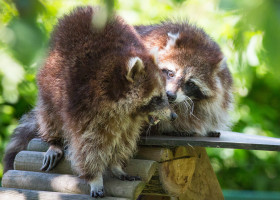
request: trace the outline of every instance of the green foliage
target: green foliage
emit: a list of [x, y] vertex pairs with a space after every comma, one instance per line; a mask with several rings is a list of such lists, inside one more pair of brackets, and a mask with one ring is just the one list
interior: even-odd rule
[[[210, 0], [206, 1], [200, 0], [133, 0], [106, 0], [102, 2], [86, 0], [69, 1], [65, 0], [58, 1], [52, 0], [47, 1], [39, 0], [1, 0], [0, 5], [0, 78], [1, 82], [0, 89], [0, 159], [2, 159], [4, 148], [21, 115], [29, 110], [35, 105], [37, 92], [35, 77], [38, 67], [42, 65], [47, 51], [48, 41], [51, 31], [58, 18], [78, 5], [106, 5], [109, 13], [113, 8], [131, 24], [145, 24], [156, 23], [167, 18], [180, 20], [185, 19], [205, 29], [220, 45], [228, 60], [228, 64], [234, 77], [235, 108], [232, 112], [233, 130], [239, 132], [276, 137], [280, 137], [280, 81], [278, 77], [280, 70], [278, 66], [280, 59], [278, 55], [280, 51], [280, 2], [276, 0], [267, 1], [261, 0], [254, 1], [246, 0]], [[280, 170], [280, 156], [275, 152], [253, 151], [222, 149], [208, 149], [213, 166], [224, 189], [271, 190], [278, 190]], [[2, 168], [0, 164], [0, 175]]]

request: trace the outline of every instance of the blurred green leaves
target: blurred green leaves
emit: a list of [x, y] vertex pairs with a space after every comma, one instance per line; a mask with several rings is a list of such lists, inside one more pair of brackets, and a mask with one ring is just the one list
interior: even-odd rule
[[[42, 64], [47, 51], [48, 41], [51, 32], [59, 17], [68, 12], [78, 5], [107, 5], [108, 13], [114, 7], [119, 14], [130, 24], [146, 24], [157, 23], [168, 18], [176, 20], [183, 20], [187, 19], [192, 23], [203, 28], [218, 42], [227, 58], [227, 62], [234, 77], [234, 83], [235, 107], [231, 114], [234, 124], [233, 131], [276, 137], [280, 137], [280, 81], [278, 77], [280, 73], [280, 55], [280, 1], [276, 0], [206, 0], [120, 0], [116, 1], [110, 0], [99, 1], [95, 0], [78, 0], [74, 1], [64, 0], [59, 1], [51, 0], [46, 1], [40, 0], [0, 0], [0, 135], [0, 160], [9, 136], [17, 125], [17, 121], [21, 115], [29, 110], [35, 105], [37, 93], [35, 78], [36, 71]], [[280, 159], [279, 153], [275, 152], [252, 151], [223, 149], [208, 149], [213, 166], [224, 189], [273, 190], [279, 191]], [[2, 166], [0, 165], [0, 175]]]

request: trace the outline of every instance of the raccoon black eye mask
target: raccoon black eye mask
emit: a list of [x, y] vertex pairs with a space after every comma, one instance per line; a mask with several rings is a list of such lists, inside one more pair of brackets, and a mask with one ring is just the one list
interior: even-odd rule
[[190, 80], [188, 80], [185, 84], [183, 88], [184, 92], [186, 95], [187, 96], [194, 100], [200, 100], [205, 99], [208, 97], [202, 93], [200, 89], [195, 83]]

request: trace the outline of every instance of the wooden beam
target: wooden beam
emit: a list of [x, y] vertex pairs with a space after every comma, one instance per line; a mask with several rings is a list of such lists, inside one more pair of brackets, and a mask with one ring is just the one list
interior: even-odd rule
[[[26, 151], [22, 151], [17, 154], [17, 155], [14, 162], [14, 170], [30, 171], [41, 172], [40, 168], [41, 168], [45, 152]], [[157, 162], [149, 160], [148, 160], [131, 159], [124, 170], [130, 175], [136, 176], [140, 176], [143, 181], [148, 182], [152, 176], [154, 174], [157, 167]], [[73, 170], [71, 168], [71, 163], [67, 159], [63, 158], [54, 169], [50, 171], [50, 173], [69, 174], [73, 174]]]
[[[275, 138], [263, 136], [253, 135], [238, 133], [233, 132], [221, 131], [221, 136], [217, 138], [218, 137], [190, 137], [160, 136], [156, 136], [142, 137], [138, 145], [145, 146], [158, 146], [160, 151], [165, 147], [190, 146], [210, 147], [215, 148], [229, 148], [236, 149], [257, 150], [280, 151], [280, 138]], [[38, 138], [31, 140], [28, 146], [28, 150], [33, 151], [46, 151], [49, 146]]]
[[[88, 195], [77, 194], [73, 194], [56, 192], [40, 191], [11, 188], [6, 188], [0, 187], [0, 199], [3, 200], [58, 200], [56, 199], [65, 200], [93, 200], [93, 198]], [[112, 197], [105, 197], [101, 199], [104, 200], [130, 200], [126, 198]]]
[[198, 200], [211, 199], [216, 199], [218, 200], [223, 199], [223, 194], [206, 152], [205, 148], [201, 147], [178, 147], [167, 150], [162, 148], [161, 152], [157, 147], [152, 154], [153, 148], [149, 147], [149, 152], [146, 148], [146, 154], [142, 153], [140, 158], [149, 159], [151, 154], [154, 157], [158, 157], [160, 161], [159, 167], [155, 174], [146, 185], [141, 195], [161, 195], [177, 197], [179, 200], [192, 199]]
[[198, 146], [202, 147], [225, 148], [239, 149], [254, 150], [280, 151], [280, 138], [275, 138], [263, 136], [251, 135], [232, 132], [221, 131], [221, 137], [185, 137], [163, 136], [156, 136], [142, 137], [139, 144], [145, 146], [159, 146], [166, 147], [187, 146]]
[[[35, 172], [14, 170], [9, 170], [3, 175], [2, 182], [2, 186], [8, 188], [13, 188], [33, 190], [47, 191], [67, 193], [82, 194], [90, 194], [90, 187], [88, 183], [84, 180], [72, 175], [66, 175], [46, 173]], [[131, 199], [135, 199], [139, 196], [145, 185], [144, 181], [123, 181], [115, 179], [111, 179], [111, 177], [104, 177], [104, 181], [105, 195], [108, 196], [127, 198]]]

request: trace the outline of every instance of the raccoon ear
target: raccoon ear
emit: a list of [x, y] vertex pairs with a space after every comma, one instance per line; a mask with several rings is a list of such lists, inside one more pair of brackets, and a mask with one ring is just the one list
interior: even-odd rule
[[170, 33], [166, 34], [168, 35], [168, 39], [165, 49], [167, 49], [167, 50], [171, 47], [175, 46], [177, 40], [180, 36], [179, 32], [175, 33], [168, 32]]
[[154, 63], [159, 64], [159, 57], [158, 59], [159, 55], [158, 57], [159, 52], [159, 48], [157, 47], [152, 48], [150, 51], [149, 50], [151, 56], [153, 57]]
[[126, 77], [128, 81], [133, 82], [134, 82], [135, 79], [137, 75], [142, 73], [143, 72], [145, 67], [144, 66], [143, 61], [138, 57], [133, 57], [128, 60], [128, 68]]
[[225, 68], [227, 67], [227, 62], [226, 64], [227, 58], [223, 56], [223, 57], [217, 65], [218, 66], [217, 70], [218, 69], [217, 71], [221, 71]]

